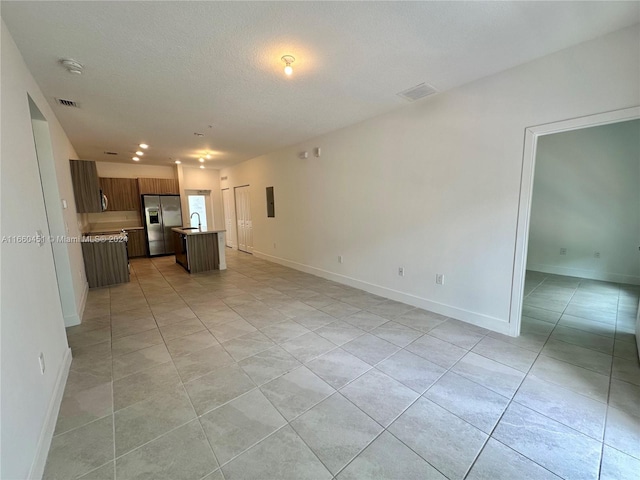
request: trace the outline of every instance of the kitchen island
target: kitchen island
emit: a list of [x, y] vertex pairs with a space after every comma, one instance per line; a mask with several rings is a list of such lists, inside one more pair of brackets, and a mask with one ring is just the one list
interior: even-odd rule
[[172, 230], [174, 234], [174, 246], [176, 262], [182, 266], [190, 273], [196, 273], [213, 270], [226, 270], [225, 247], [225, 234], [226, 230], [217, 230], [187, 227], [174, 227]]

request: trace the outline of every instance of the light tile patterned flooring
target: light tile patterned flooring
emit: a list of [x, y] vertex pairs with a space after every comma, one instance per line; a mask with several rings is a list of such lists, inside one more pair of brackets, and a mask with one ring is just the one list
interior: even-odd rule
[[83, 325], [67, 329], [74, 356], [44, 478], [123, 479], [388, 479], [636, 479], [640, 468], [640, 371], [632, 336], [639, 288], [529, 272], [521, 338], [511, 338], [229, 250], [227, 271], [188, 276], [170, 257], [132, 261], [132, 283], [90, 292]]

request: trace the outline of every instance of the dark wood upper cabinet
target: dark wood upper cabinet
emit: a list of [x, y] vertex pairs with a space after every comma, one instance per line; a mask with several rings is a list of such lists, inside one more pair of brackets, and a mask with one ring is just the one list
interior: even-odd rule
[[175, 179], [149, 178], [138, 178], [139, 195], [152, 194], [180, 194], [178, 181]]
[[107, 196], [108, 202], [107, 211], [136, 211], [140, 209], [140, 200], [138, 192], [138, 184], [136, 179], [126, 178], [112, 178], [100, 177], [100, 184], [103, 194]]
[[76, 207], [78, 213], [94, 213], [102, 211], [102, 201], [100, 193], [100, 185], [95, 161], [79, 160], [70, 160], [70, 167]]

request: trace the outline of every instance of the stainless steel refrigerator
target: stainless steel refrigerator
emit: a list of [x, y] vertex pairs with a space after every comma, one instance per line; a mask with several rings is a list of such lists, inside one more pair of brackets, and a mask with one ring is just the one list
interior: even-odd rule
[[182, 226], [180, 195], [143, 195], [142, 199], [145, 221], [146, 239], [147, 237], [149, 255], [152, 256], [174, 254], [173, 238], [171, 228]]

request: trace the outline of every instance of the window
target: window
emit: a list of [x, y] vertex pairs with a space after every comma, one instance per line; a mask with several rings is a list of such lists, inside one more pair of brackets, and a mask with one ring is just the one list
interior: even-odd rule
[[188, 200], [190, 220], [190, 226], [194, 227], [198, 227], [198, 215], [193, 215], [193, 213], [198, 213], [200, 218], [200, 223], [202, 228], [205, 229], [207, 228], [207, 213], [206, 204], [207, 196], [199, 194], [188, 195]]

